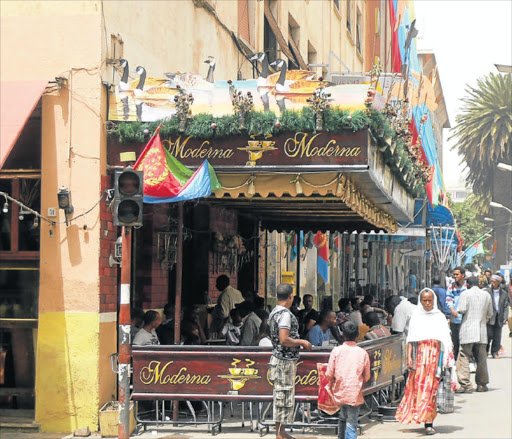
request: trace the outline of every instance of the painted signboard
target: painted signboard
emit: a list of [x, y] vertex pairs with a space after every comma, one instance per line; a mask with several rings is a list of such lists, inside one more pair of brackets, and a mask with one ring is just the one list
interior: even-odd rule
[[[256, 347], [167, 346], [159, 346], [133, 347], [133, 399], [226, 400], [272, 400], [272, 390], [273, 384], [269, 376], [269, 362], [272, 350]], [[371, 364], [371, 378], [364, 388], [365, 395], [390, 385], [393, 375], [398, 382], [403, 378], [403, 342], [399, 335], [360, 344], [369, 353]], [[316, 364], [329, 362], [330, 348], [321, 348], [308, 352], [302, 352], [298, 363], [296, 379], [296, 400], [303, 401], [317, 399], [319, 378]]]
[[[340, 170], [344, 167], [351, 166], [367, 167], [368, 161], [368, 147], [370, 136], [368, 129], [355, 132], [349, 129], [335, 134], [320, 132], [315, 133], [293, 132], [272, 136], [249, 137], [239, 136], [222, 139], [200, 140], [184, 135], [173, 138], [162, 137], [162, 145], [184, 165], [190, 167], [197, 167], [206, 159], [217, 171], [226, 172], [268, 172], [291, 171], [303, 168], [307, 170]], [[120, 145], [113, 141], [109, 144], [109, 164], [118, 164], [121, 153], [134, 149], [134, 145]], [[144, 145], [135, 147], [138, 157]]]

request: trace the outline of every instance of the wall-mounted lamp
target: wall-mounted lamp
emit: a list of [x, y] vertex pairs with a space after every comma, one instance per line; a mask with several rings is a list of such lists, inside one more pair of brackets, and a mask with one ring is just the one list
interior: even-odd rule
[[71, 215], [73, 213], [74, 209], [71, 202], [71, 193], [69, 189], [64, 186], [60, 186], [58, 194], [58, 204], [59, 208], [64, 210], [66, 222], [66, 226], [68, 226], [68, 215]]
[[116, 241], [114, 245], [114, 255], [111, 254], [109, 257], [109, 264], [111, 268], [114, 264], [121, 265], [122, 259], [122, 236], [119, 236]]

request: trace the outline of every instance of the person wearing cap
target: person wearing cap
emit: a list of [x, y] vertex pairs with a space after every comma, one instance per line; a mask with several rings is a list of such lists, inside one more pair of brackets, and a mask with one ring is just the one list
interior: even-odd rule
[[497, 275], [491, 275], [491, 285], [486, 289], [490, 295], [493, 308], [493, 314], [487, 325], [488, 340], [487, 351], [491, 353], [492, 358], [497, 359], [499, 358], [499, 351], [501, 347], [501, 339], [502, 329], [508, 318], [509, 308], [509, 294], [501, 284], [501, 277]]

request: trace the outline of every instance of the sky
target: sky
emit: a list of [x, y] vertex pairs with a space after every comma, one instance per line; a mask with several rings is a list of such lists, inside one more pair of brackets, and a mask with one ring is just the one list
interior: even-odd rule
[[[464, 98], [466, 85], [476, 86], [478, 78], [484, 77], [491, 72], [498, 73], [494, 64], [512, 65], [512, 0], [414, 0], [416, 19], [416, 26], [419, 31], [417, 42], [418, 49], [432, 49], [436, 57], [439, 75], [448, 111], [451, 127], [456, 125], [455, 119], [463, 104], [459, 99]], [[455, 141], [447, 141], [451, 130], [445, 129], [443, 135], [444, 139], [443, 152], [443, 175], [447, 188], [457, 185], [463, 174], [464, 165], [458, 165], [461, 161], [456, 151], [449, 150]]]

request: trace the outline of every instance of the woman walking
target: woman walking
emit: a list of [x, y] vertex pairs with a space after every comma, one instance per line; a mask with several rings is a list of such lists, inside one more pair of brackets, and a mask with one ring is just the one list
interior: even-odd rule
[[432, 435], [436, 433], [433, 427], [433, 421], [437, 415], [436, 404], [437, 393], [441, 371], [441, 366], [448, 364], [448, 360], [452, 351], [452, 344], [450, 332], [446, 318], [437, 307], [437, 297], [431, 289], [425, 288], [420, 293], [417, 308], [411, 317], [407, 339], [407, 365], [410, 370], [404, 396], [397, 410], [396, 418], [401, 424], [418, 423], [425, 423], [426, 435]]

